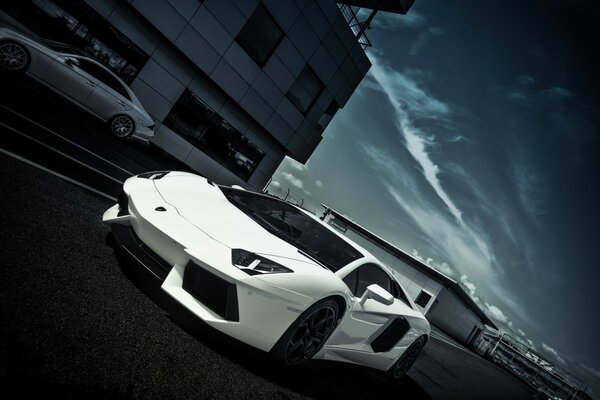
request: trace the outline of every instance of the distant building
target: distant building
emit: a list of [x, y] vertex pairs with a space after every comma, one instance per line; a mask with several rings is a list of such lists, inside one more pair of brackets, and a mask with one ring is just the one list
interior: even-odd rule
[[[338, 110], [344, 106], [371, 66], [364, 50], [370, 43], [364, 32], [377, 11], [406, 13], [414, 0], [373, 0], [337, 2], [333, 0], [151, 0], [34, 0], [22, 2], [0, 1], [0, 9], [39, 36], [66, 43], [81, 50], [109, 67], [131, 87], [156, 122], [154, 143], [195, 170], [220, 183], [233, 184], [259, 189], [263, 187], [286, 155], [302, 163], [306, 162], [320, 142], [322, 133]], [[366, 21], [359, 21], [355, 14], [356, 6], [371, 9]]]
[[459, 342], [472, 347], [487, 326], [498, 329], [490, 319], [456, 281], [436, 270], [366, 229], [342, 214], [324, 205], [325, 211], [323, 220], [337, 230], [376, 256], [384, 265], [388, 266], [429, 321]]

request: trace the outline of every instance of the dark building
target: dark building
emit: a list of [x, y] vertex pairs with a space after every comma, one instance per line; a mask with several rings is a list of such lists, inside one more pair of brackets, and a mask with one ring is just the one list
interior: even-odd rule
[[[286, 155], [305, 163], [319, 143], [323, 132], [339, 108], [344, 106], [371, 66], [363, 48], [369, 44], [363, 32], [377, 10], [405, 13], [413, 1], [346, 1], [337, 3], [333, 0], [85, 0], [33, 0], [24, 2], [5, 2], [0, 7], [4, 12], [39, 36], [62, 42], [75, 47], [104, 63], [128, 83], [156, 122], [154, 143], [195, 170], [220, 183], [262, 188]], [[359, 22], [354, 11], [360, 6], [373, 9], [367, 21]]]

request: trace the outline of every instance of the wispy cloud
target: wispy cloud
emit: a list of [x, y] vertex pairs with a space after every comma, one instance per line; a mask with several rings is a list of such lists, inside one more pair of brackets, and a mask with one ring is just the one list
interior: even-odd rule
[[543, 174], [539, 171], [529, 162], [518, 155], [518, 152], [514, 153], [516, 158], [513, 162], [513, 175], [518, 197], [523, 208], [533, 221], [540, 223], [540, 218], [546, 214], [548, 209], [546, 197], [548, 184], [547, 180]]
[[316, 180], [315, 182], [315, 186], [319, 188], [321, 188], [323, 185], [321, 181], [320, 180]]
[[545, 353], [552, 356], [553, 358], [559, 362], [564, 365], [566, 364], [565, 359], [553, 348], [545, 343], [542, 343], [541, 346]]
[[432, 160], [427, 150], [427, 144], [431, 143], [432, 139], [419, 130], [412, 122], [412, 118], [416, 117], [444, 119], [450, 112], [449, 106], [432, 96], [415, 81], [405, 74], [391, 69], [384, 64], [376, 57], [372, 57], [372, 63], [371, 74], [378, 84], [381, 91], [385, 94], [396, 111], [396, 123], [399, 130], [403, 135], [408, 150], [421, 167], [424, 176], [455, 218], [462, 224], [462, 214], [442, 186], [438, 178], [439, 168]]
[[442, 29], [438, 27], [432, 27], [419, 33], [417, 37], [414, 42], [410, 45], [409, 50], [409, 55], [413, 56], [417, 55], [425, 46], [430, 41], [437, 36], [441, 36], [443, 33]]

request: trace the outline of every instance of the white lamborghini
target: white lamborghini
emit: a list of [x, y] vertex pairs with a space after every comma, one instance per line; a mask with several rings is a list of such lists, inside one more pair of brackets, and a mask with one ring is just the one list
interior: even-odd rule
[[390, 377], [397, 379], [405, 375], [421, 351], [430, 334], [429, 323], [388, 270], [371, 254], [335, 231], [310, 213], [276, 198], [235, 187], [220, 186], [202, 177], [190, 173], [162, 171], [141, 174], [126, 180], [117, 204], [104, 212], [103, 221], [111, 227], [115, 249], [144, 267], [162, 282], [162, 289], [195, 315], [216, 329], [252, 346], [270, 353], [284, 365], [298, 365], [309, 359], [327, 359], [359, 364], [388, 372]]

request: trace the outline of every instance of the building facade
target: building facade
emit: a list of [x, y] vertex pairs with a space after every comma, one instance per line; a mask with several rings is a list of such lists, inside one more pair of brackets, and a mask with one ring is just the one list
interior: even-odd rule
[[470, 347], [474, 345], [487, 326], [497, 329], [495, 325], [456, 281], [434, 269], [361, 226], [347, 217], [328, 207], [323, 205], [326, 210], [322, 218], [327, 223], [347, 237], [371, 253], [387, 266], [402, 285], [419, 309], [433, 325], [442, 330], [456, 340]]
[[[77, 48], [108, 66], [131, 87], [156, 122], [154, 143], [195, 170], [220, 183], [234, 184], [261, 189], [286, 155], [302, 163], [307, 160], [321, 140], [321, 135], [339, 108], [343, 107], [369, 69], [371, 65], [348, 20], [348, 5], [339, 5], [333, 0], [84, 0], [34, 0], [26, 2], [5, 2], [0, 9], [39, 36], [62, 42]], [[339, 8], [346, 7], [345, 16]]]

